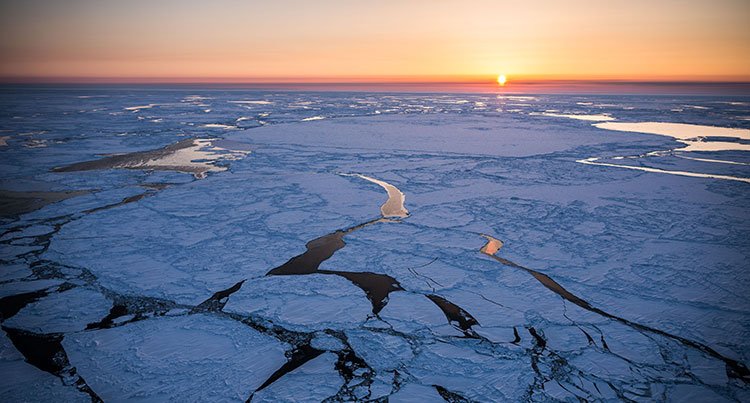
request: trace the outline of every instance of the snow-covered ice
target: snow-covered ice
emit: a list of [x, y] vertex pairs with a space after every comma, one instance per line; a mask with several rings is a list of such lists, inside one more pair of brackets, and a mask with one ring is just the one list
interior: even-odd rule
[[64, 333], [84, 330], [88, 324], [96, 322], [107, 315], [112, 305], [108, 299], [97, 291], [77, 287], [70, 290], [50, 295], [21, 309], [15, 316], [4, 322], [3, 326], [25, 330], [37, 333]]
[[194, 401], [245, 401], [285, 360], [284, 353], [287, 347], [275, 339], [238, 322], [206, 315], [192, 315], [177, 317], [146, 320], [115, 328], [70, 334], [65, 337], [63, 344], [72, 364], [104, 401], [139, 401], [151, 400]]
[[150, 400], [223, 401], [405, 401], [733, 401], [750, 401], [750, 306], [746, 298], [750, 277], [749, 180], [750, 100], [743, 97], [568, 95], [309, 93], [182, 88], [165, 91], [126, 91], [71, 88], [43, 93], [31, 88], [0, 94], [0, 122], [10, 138], [0, 160], [0, 288], [2, 339], [0, 401]]

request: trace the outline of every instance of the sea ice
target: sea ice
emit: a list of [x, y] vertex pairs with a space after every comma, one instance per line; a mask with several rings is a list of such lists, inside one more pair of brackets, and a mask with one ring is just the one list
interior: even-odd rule
[[15, 348], [5, 332], [0, 332], [0, 373], [4, 374], [0, 378], [0, 397], [7, 402], [79, 402], [83, 403], [91, 401], [90, 397], [71, 386], [63, 385], [62, 381], [57, 377], [41, 370], [26, 362], [23, 357]]
[[262, 334], [248, 326], [233, 320], [198, 314], [185, 316], [157, 318], [132, 323], [116, 328], [69, 334], [64, 338], [63, 345], [72, 364], [104, 401], [143, 401], [166, 400], [191, 401], [244, 401], [277, 369], [286, 361], [284, 354], [287, 347], [272, 337]]
[[36, 333], [59, 333], [79, 331], [84, 330], [88, 324], [96, 322], [105, 317], [113, 304], [104, 296], [96, 291], [80, 287], [76, 287], [70, 290], [58, 293], [54, 293], [28, 305], [19, 311], [16, 315], [5, 321], [3, 325], [12, 328], [21, 329]]

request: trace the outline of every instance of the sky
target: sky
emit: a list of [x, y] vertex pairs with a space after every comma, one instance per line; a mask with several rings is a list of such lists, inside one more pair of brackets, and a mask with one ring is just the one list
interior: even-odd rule
[[522, 1], [420, 0], [345, 1], [135, 0], [1, 0], [0, 5], [0, 80], [24, 79], [119, 80], [294, 82], [419, 81], [483, 81], [504, 73], [512, 80], [641, 80], [750, 81], [750, 0], [609, 0]]

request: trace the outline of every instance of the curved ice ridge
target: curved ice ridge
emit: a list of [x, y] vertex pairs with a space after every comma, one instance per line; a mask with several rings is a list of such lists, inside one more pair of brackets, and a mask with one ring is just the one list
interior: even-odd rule
[[703, 140], [707, 137], [716, 137], [731, 138], [741, 140], [750, 140], [750, 129], [745, 129], [700, 125], [663, 122], [602, 122], [593, 124], [595, 127], [608, 130], [643, 133], [669, 137], [687, 145], [674, 151], [723, 151], [727, 150], [750, 151], [750, 145], [746, 144], [730, 142], [707, 142]]
[[[726, 141], [705, 141], [706, 137], [713, 137], [730, 138], [739, 140], [750, 141], [750, 129], [731, 128], [712, 126], [676, 123], [662, 122], [600, 122], [592, 125], [598, 128], [609, 130], [650, 134], [670, 137], [686, 146], [665, 152], [671, 153], [678, 151], [683, 152], [706, 151], [750, 151], [750, 144]], [[745, 182], [750, 184], [750, 178], [737, 177], [728, 175], [712, 174], [684, 171], [675, 171], [649, 167], [635, 166], [598, 162], [599, 157], [592, 157], [575, 161], [584, 164], [621, 168], [654, 173], [670, 174], [681, 176], [707, 178]], [[746, 165], [745, 163], [723, 160], [690, 157], [679, 155], [675, 157], [713, 163], [718, 163], [740, 165]], [[664, 151], [646, 153], [641, 156], [629, 156], [613, 157], [613, 159], [638, 158], [664, 154]]]
[[407, 209], [404, 207], [405, 195], [396, 187], [384, 181], [360, 174], [342, 174], [340, 175], [358, 177], [376, 184], [384, 188], [388, 195], [388, 199], [381, 207], [381, 213], [384, 218], [403, 218], [408, 217], [409, 213]]
[[726, 175], [710, 174], [699, 173], [695, 172], [666, 170], [655, 168], [639, 166], [622, 165], [600, 162], [596, 162], [600, 158], [594, 157], [585, 159], [577, 160], [576, 162], [589, 165], [605, 166], [637, 170], [654, 173], [670, 174], [674, 175], [692, 177], [709, 178], [725, 180], [730, 180], [750, 183], [750, 178], [745, 178]]

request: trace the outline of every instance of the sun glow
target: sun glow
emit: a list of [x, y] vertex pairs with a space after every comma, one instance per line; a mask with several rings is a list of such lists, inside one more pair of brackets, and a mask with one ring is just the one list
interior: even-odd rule
[[497, 82], [500, 86], [504, 86], [506, 84], [507, 80], [505, 75], [502, 74], [497, 77]]

